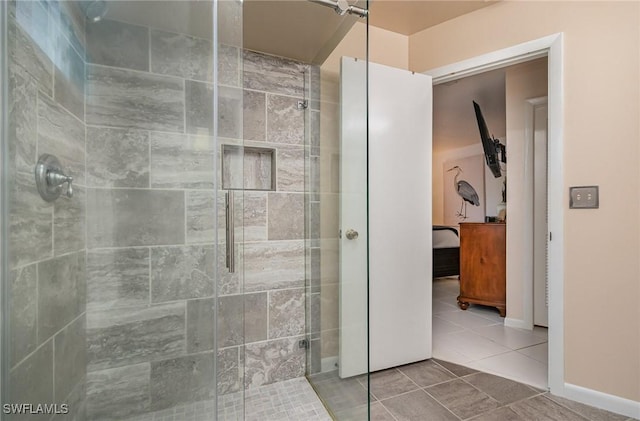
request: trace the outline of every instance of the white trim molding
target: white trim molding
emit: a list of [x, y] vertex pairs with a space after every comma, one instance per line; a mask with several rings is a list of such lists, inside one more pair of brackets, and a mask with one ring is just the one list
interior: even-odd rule
[[532, 325], [526, 320], [511, 318], [505, 318], [504, 321], [504, 326], [514, 328], [525, 329], [530, 330], [532, 329]]
[[640, 402], [627, 399], [586, 388], [568, 383], [564, 383], [564, 394], [560, 396], [588, 405], [633, 418], [640, 419]]
[[[564, 173], [563, 168], [564, 134], [564, 98], [563, 33], [557, 33], [458, 62], [424, 72], [432, 76], [434, 85], [546, 56], [548, 57], [548, 173], [548, 207], [549, 211], [548, 229], [552, 239], [549, 243], [549, 348], [548, 381], [550, 392], [564, 397], [564, 244]], [[507, 326], [517, 327], [528, 322], [524, 320], [508, 319]]]

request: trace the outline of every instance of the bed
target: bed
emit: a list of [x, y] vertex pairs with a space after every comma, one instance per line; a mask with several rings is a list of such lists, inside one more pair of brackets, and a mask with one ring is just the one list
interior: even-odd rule
[[458, 231], [455, 227], [433, 225], [433, 277], [459, 276], [459, 244], [460, 246]]

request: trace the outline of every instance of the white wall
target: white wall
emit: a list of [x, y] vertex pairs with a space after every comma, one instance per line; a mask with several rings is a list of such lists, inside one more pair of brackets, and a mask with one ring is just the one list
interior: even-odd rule
[[[477, 143], [466, 147], [446, 150], [439, 152], [434, 152], [433, 157], [433, 220], [434, 225], [444, 225], [444, 188], [445, 190], [443, 167], [444, 163], [451, 160], [459, 159], [483, 154], [483, 149], [479, 137]], [[496, 208], [498, 203], [502, 200], [502, 188], [504, 176], [496, 179], [484, 164], [485, 193], [485, 198], [484, 203], [486, 216], [497, 216]], [[505, 143], [505, 139], [499, 139], [501, 143]]]
[[528, 112], [527, 99], [542, 97], [547, 95], [547, 58], [508, 67], [505, 75], [506, 93], [506, 128], [509, 141], [507, 171], [507, 266], [506, 270], [507, 282], [507, 319], [522, 321], [531, 316], [533, 296], [525, 298], [523, 288], [526, 283], [532, 286], [533, 278], [533, 220], [533, 205], [530, 195], [533, 190], [533, 146], [532, 139], [526, 137], [525, 130], [526, 112]]

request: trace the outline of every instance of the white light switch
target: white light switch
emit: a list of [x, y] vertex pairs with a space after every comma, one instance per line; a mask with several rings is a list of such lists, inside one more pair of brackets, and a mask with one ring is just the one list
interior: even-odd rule
[[577, 187], [570, 187], [570, 209], [594, 209], [599, 208], [599, 190], [598, 186], [581, 186]]

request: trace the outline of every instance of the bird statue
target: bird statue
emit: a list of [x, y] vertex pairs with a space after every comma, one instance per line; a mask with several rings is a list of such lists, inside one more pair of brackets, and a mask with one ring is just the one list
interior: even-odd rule
[[479, 197], [476, 191], [471, 184], [464, 180], [458, 180], [460, 173], [462, 173], [462, 169], [457, 165], [446, 171], [456, 171], [456, 174], [454, 178], [454, 188], [459, 196], [463, 199], [461, 205], [460, 211], [458, 211], [455, 215], [462, 219], [467, 219], [466, 212], [466, 202], [470, 203], [475, 206], [479, 206], [480, 202]]

